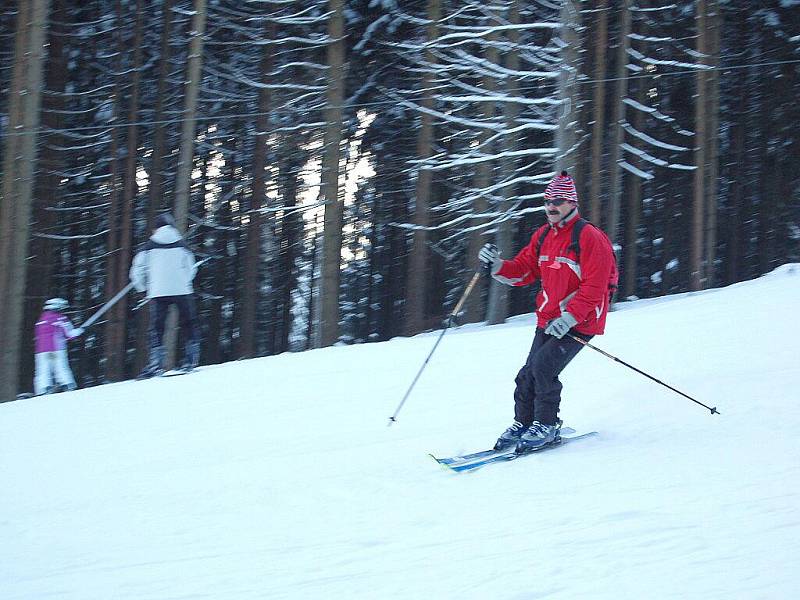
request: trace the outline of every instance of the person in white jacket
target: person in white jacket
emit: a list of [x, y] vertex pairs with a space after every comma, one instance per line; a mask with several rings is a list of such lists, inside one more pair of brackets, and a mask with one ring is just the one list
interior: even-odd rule
[[150, 307], [150, 337], [149, 362], [138, 378], [147, 378], [162, 374], [164, 369], [165, 351], [163, 344], [164, 330], [169, 307], [174, 304], [179, 312], [179, 322], [185, 338], [185, 357], [180, 369], [188, 372], [199, 364], [199, 341], [194, 294], [192, 283], [197, 271], [194, 256], [176, 227], [174, 217], [169, 213], [163, 213], [156, 218], [154, 232], [142, 249], [135, 255], [130, 272], [130, 278], [138, 292], [146, 292]]

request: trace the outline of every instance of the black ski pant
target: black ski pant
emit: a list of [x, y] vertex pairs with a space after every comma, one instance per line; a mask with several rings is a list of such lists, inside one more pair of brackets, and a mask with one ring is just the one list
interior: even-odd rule
[[[566, 335], [561, 339], [544, 333], [543, 329], [538, 327], [526, 362], [517, 375], [514, 395], [515, 405], [515, 419], [527, 427], [535, 420], [543, 424], [551, 425], [556, 423], [560, 404], [562, 385], [558, 377], [561, 372], [584, 346]], [[588, 342], [593, 336], [570, 332]]]
[[199, 342], [194, 294], [157, 297], [150, 299], [150, 339], [151, 349], [162, 347], [165, 327], [169, 307], [174, 304], [178, 308], [180, 328], [185, 338], [185, 344], [188, 349]]

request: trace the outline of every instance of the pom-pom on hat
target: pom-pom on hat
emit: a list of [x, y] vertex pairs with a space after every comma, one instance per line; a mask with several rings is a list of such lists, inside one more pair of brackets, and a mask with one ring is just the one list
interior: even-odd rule
[[578, 200], [577, 193], [574, 181], [568, 174], [567, 171], [563, 171], [553, 179], [547, 186], [544, 194], [545, 200], [551, 200], [560, 198], [577, 204]]

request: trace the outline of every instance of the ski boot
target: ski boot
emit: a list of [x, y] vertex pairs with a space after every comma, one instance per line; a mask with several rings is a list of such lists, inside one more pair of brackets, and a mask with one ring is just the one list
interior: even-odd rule
[[526, 427], [520, 422], [515, 420], [511, 426], [506, 429], [498, 439], [494, 447], [494, 451], [502, 451], [516, 446], [519, 441], [522, 434], [526, 431]]
[[535, 421], [522, 433], [516, 446], [516, 454], [524, 454], [536, 451], [548, 446], [555, 445], [561, 442], [560, 432], [562, 421], [558, 419], [554, 425], [546, 425], [539, 422]]
[[159, 346], [151, 349], [150, 356], [150, 360], [148, 364], [136, 378], [138, 380], [148, 379], [154, 377], [162, 375], [164, 372], [162, 365], [164, 361], [166, 354], [165, 350], [163, 346]]
[[185, 350], [185, 358], [179, 369], [182, 373], [188, 373], [194, 370], [198, 366], [200, 351], [199, 344], [195, 342], [187, 342]]

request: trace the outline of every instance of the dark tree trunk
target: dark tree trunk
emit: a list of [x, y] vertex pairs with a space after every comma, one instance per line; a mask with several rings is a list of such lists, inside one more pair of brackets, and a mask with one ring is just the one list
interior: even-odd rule
[[[130, 95], [128, 100], [126, 153], [124, 165], [122, 202], [119, 225], [119, 241], [114, 288], [111, 292], [111, 297], [128, 284], [128, 274], [132, 256], [133, 212], [137, 189], [136, 170], [138, 155], [138, 127], [134, 124], [138, 121], [142, 54], [143, 0], [137, 0], [133, 48], [134, 52], [132, 67]], [[107, 370], [108, 378], [114, 381], [124, 376], [127, 313], [129, 303], [126, 295], [111, 309], [109, 318], [113, 325], [112, 334], [107, 342], [110, 347], [108, 355], [110, 360]]]
[[301, 214], [293, 209], [298, 205], [299, 175], [299, 165], [296, 160], [297, 156], [297, 147], [293, 141], [287, 141], [288, 146], [283, 185], [283, 203], [286, 209], [283, 214], [279, 252], [280, 275], [278, 289], [278, 304], [280, 308], [279, 323], [279, 334], [276, 340], [275, 349], [276, 353], [289, 351], [289, 335], [291, 331], [292, 321], [291, 307], [292, 303], [292, 293], [296, 286], [297, 280], [295, 265], [301, 238], [303, 224]]
[[317, 347], [332, 346], [339, 338], [339, 302], [343, 215], [343, 203], [339, 193], [340, 146], [342, 135], [342, 121], [345, 81], [344, 0], [329, 0], [328, 47], [327, 57], [328, 65], [328, 83], [326, 117], [320, 188], [325, 202], [321, 271], [321, 284], [318, 298], [319, 310], [318, 314], [319, 324]]
[[[428, 304], [431, 255], [428, 247], [430, 235], [426, 229], [430, 223], [430, 208], [433, 178], [433, 172], [419, 165], [415, 189], [413, 223], [421, 229], [415, 229], [412, 234], [412, 243], [409, 259], [406, 290], [405, 321], [405, 330], [407, 334], [412, 335], [422, 330], [426, 322], [426, 308]], [[433, 154], [434, 128], [432, 115], [423, 112], [419, 115], [421, 120], [417, 142], [417, 160], [424, 161]], [[441, 16], [441, 0], [427, 0], [427, 41], [431, 42], [438, 37], [438, 22]], [[434, 75], [426, 69], [422, 77], [421, 88], [425, 92], [419, 104], [429, 110], [435, 105], [430, 89]], [[425, 53], [425, 63], [436, 64], [436, 54], [428, 49]]]
[[[248, 224], [244, 264], [244, 274], [241, 313], [241, 327], [239, 357], [252, 357], [256, 355], [255, 335], [257, 322], [256, 308], [260, 281], [261, 246], [264, 223], [262, 209], [266, 203], [266, 171], [268, 147], [269, 121], [269, 112], [271, 104], [271, 90], [267, 86], [259, 89], [258, 100], [258, 116], [256, 120], [256, 137], [253, 158], [253, 181]], [[272, 44], [264, 44], [259, 70], [262, 75], [262, 83], [267, 84], [274, 60]], [[266, 39], [273, 40], [276, 34], [276, 23], [270, 22], [267, 27]]]
[[35, 168], [37, 157], [37, 132], [39, 128], [43, 63], [49, 7], [49, 0], [36, 0], [19, 4], [15, 46], [14, 65], [10, 90], [8, 129], [22, 135], [7, 137], [4, 154], [2, 196], [0, 207], [0, 317], [4, 332], [3, 340], [4, 350], [0, 355], [0, 401], [14, 400], [18, 391], [21, 340], [25, 301], [24, 295], [27, 275], [27, 259]]
[[174, 0], [164, 0], [162, 12], [162, 29], [161, 33], [156, 101], [154, 113], [153, 138], [153, 150], [148, 174], [149, 178], [149, 200], [147, 210], [147, 230], [150, 230], [154, 221], [156, 211], [168, 204], [165, 200], [164, 177], [166, 146], [166, 131], [167, 125], [163, 123], [165, 115], [164, 99], [166, 95], [168, 79], [170, 71], [169, 66], [171, 55], [170, 37], [172, 25], [172, 7]]
[[59, 183], [65, 162], [64, 151], [58, 148], [64, 145], [64, 137], [58, 133], [63, 126], [64, 93], [67, 71], [67, 63], [64, 48], [65, 31], [69, 25], [70, 14], [65, 8], [65, 0], [54, 0], [52, 6], [52, 22], [48, 38], [48, 59], [46, 64], [45, 85], [47, 92], [42, 99], [42, 125], [44, 130], [50, 132], [44, 136], [39, 163], [41, 175], [37, 178], [33, 202], [33, 235], [30, 241], [29, 277], [26, 282], [26, 301], [22, 341], [21, 379], [20, 386], [23, 390], [31, 387], [34, 373], [34, 337], [28, 333], [33, 332], [35, 323], [40, 315], [43, 301], [51, 295], [54, 257], [54, 240], [35, 234], [49, 234], [56, 222], [53, 207], [57, 206], [60, 196]]
[[[708, 200], [706, 192], [707, 158], [707, 103], [708, 73], [701, 69], [696, 74], [695, 124], [695, 167], [693, 187], [693, 208], [690, 267], [690, 286], [692, 290], [700, 290], [706, 288], [706, 272], [704, 258], [707, 204]], [[708, 51], [707, 12], [707, 0], [696, 0], [697, 50], [701, 65], [708, 61], [705, 57]]]
[[593, 104], [592, 102], [593, 120], [591, 142], [590, 192], [588, 220], [602, 228], [601, 210], [602, 176], [602, 163], [604, 147], [605, 109], [605, 88], [606, 60], [608, 9], [607, 4], [608, 0], [600, 0], [597, 4], [598, 13], [594, 38], [594, 51], [593, 55], [594, 65]]

